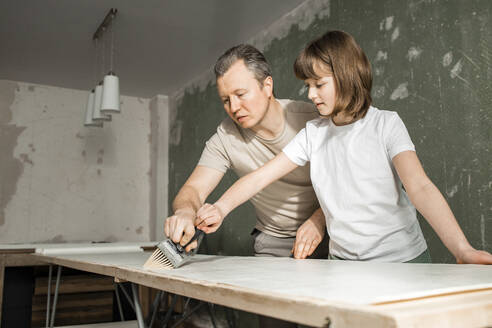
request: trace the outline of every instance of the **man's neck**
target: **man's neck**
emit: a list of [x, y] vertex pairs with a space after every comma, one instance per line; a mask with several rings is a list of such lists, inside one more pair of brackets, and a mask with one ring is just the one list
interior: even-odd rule
[[280, 135], [284, 129], [285, 122], [284, 111], [280, 103], [272, 96], [269, 102], [269, 105], [264, 117], [257, 125], [250, 129], [258, 136], [264, 139], [274, 139]]

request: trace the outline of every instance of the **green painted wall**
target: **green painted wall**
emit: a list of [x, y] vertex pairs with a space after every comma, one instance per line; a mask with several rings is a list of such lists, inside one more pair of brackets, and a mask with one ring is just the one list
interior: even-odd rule
[[[491, 172], [492, 68], [492, 0], [432, 1], [403, 1], [377, 0], [371, 1], [342, 0], [330, 2], [331, 17], [316, 18], [304, 31], [293, 23], [287, 35], [273, 40], [263, 51], [274, 68], [275, 91], [279, 98], [307, 99], [301, 81], [297, 81], [292, 72], [292, 62], [308, 41], [331, 29], [340, 29], [351, 33], [361, 45], [372, 63], [374, 74], [374, 105], [379, 108], [397, 111], [405, 122], [427, 173], [447, 199], [466, 235], [475, 247], [492, 251], [492, 176]], [[172, 200], [198, 161], [205, 141], [214, 133], [216, 127], [225, 115], [216, 93], [215, 84], [211, 81], [203, 91], [190, 86], [176, 102], [172, 125], [172, 142], [170, 146], [170, 196]], [[255, 220], [251, 205], [246, 204], [228, 217], [220, 231], [207, 237], [208, 251], [215, 254], [244, 255], [252, 254], [252, 241], [249, 235]], [[422, 225], [434, 262], [454, 262], [453, 258], [427, 224], [421, 219]], [[214, 201], [236, 178], [229, 173], [209, 201]]]

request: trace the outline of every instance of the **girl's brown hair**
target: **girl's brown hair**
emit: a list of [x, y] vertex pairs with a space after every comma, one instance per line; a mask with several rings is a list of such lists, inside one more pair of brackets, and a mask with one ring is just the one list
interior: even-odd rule
[[332, 114], [333, 116], [340, 112], [344, 111], [350, 115], [356, 120], [364, 117], [372, 101], [371, 95], [372, 81], [372, 73], [370, 64], [365, 54], [352, 36], [346, 32], [340, 31], [328, 31], [327, 33], [309, 43], [303, 51], [298, 56], [294, 64], [294, 70], [296, 77], [302, 80], [311, 79], [317, 79], [322, 78], [314, 72], [320, 70], [324, 71], [328, 70], [333, 76], [336, 88], [336, 97], [335, 106]]

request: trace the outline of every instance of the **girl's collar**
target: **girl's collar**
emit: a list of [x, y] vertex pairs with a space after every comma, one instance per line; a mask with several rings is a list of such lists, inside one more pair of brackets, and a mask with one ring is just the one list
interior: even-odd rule
[[342, 124], [337, 124], [333, 121], [332, 117], [326, 118], [330, 121], [329, 124], [335, 128], [341, 130], [349, 129], [352, 127], [358, 126], [363, 123], [373, 110], [373, 108], [374, 107], [370, 106], [365, 116], [357, 120]]

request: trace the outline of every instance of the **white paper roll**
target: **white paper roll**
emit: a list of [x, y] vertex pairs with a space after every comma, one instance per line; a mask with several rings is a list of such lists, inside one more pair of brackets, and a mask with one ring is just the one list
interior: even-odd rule
[[35, 252], [39, 254], [48, 255], [54, 255], [77, 254], [90, 254], [113, 253], [136, 252], [141, 252], [143, 251], [140, 245], [110, 245], [112, 244], [103, 245], [93, 244], [95, 245], [79, 246], [66, 246], [60, 245], [60, 247], [36, 248]]

